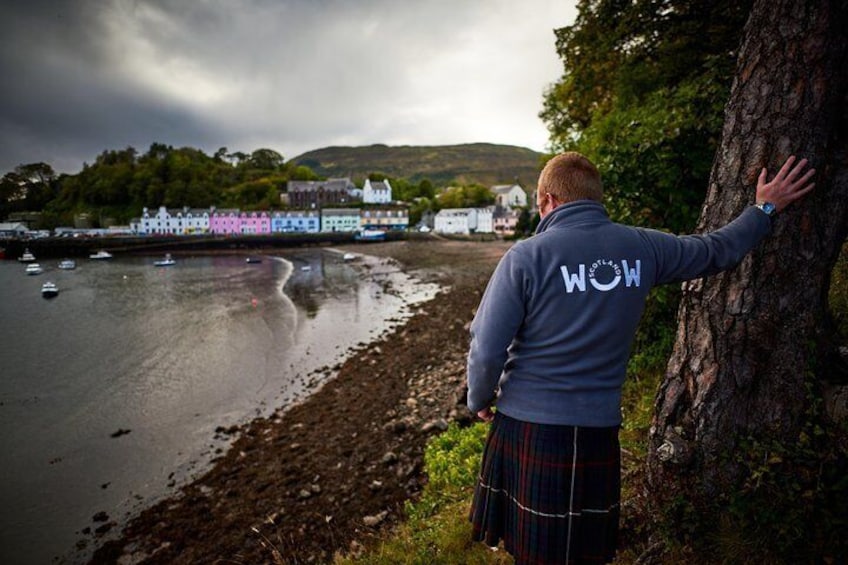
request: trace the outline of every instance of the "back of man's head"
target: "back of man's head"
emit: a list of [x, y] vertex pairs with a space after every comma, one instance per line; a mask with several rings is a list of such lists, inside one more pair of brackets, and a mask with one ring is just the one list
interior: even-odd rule
[[552, 158], [546, 165], [539, 176], [539, 194], [549, 193], [563, 203], [586, 199], [602, 202], [603, 194], [603, 188], [599, 172], [593, 163], [584, 156], [576, 152], [566, 152]]

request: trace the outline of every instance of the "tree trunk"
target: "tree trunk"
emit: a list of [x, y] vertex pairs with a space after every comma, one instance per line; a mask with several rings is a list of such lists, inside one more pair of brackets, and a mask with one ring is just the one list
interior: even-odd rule
[[709, 231], [726, 224], [753, 202], [757, 176], [762, 167], [768, 167], [770, 179], [790, 154], [809, 158], [816, 171], [816, 190], [775, 217], [773, 234], [734, 271], [684, 284], [676, 343], [656, 401], [648, 458], [648, 481], [651, 497], [663, 503], [682, 497], [697, 505], [737, 487], [745, 470], [730, 458], [744, 438], [773, 439], [791, 443], [797, 441], [810, 399], [821, 380], [821, 360], [832, 350], [827, 302], [830, 275], [846, 237], [848, 204], [848, 57], [848, 4], [843, 0], [757, 0], [747, 23], [734, 83], [725, 112], [725, 124], [698, 230]]

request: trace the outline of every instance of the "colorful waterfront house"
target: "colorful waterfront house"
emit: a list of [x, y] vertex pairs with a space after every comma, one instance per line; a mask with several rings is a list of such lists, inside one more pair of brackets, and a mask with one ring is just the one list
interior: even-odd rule
[[493, 228], [495, 233], [506, 236], [509, 236], [514, 234], [521, 212], [517, 209], [508, 209], [500, 206], [496, 206], [493, 212]]
[[528, 202], [527, 195], [523, 188], [517, 184], [511, 185], [495, 185], [490, 188], [491, 192], [495, 195], [495, 201], [496, 205], [506, 208], [526, 207]]
[[347, 204], [361, 200], [360, 192], [349, 178], [333, 178], [322, 181], [287, 181], [287, 197], [288, 205], [296, 209], [320, 209], [330, 205]]
[[354, 232], [360, 229], [360, 208], [325, 208], [321, 210], [321, 232]]
[[219, 235], [224, 235], [241, 234], [240, 210], [236, 209], [217, 209], [213, 208], [210, 217], [210, 232]]
[[266, 235], [271, 233], [271, 219], [267, 211], [252, 211], [250, 212], [241, 212], [239, 215], [240, 224], [238, 232], [244, 235]]
[[445, 209], [441, 210], [436, 214], [434, 222], [434, 231], [438, 233], [451, 234], [493, 233], [493, 217], [492, 210], [488, 208], [456, 208], [454, 209]]
[[209, 210], [201, 209], [191, 209], [187, 207], [180, 209], [168, 209], [164, 206], [160, 206], [154, 214], [148, 207], [143, 208], [142, 216], [136, 221], [135, 230], [138, 234], [149, 235], [182, 235], [207, 233], [209, 229]]
[[361, 209], [360, 222], [362, 229], [376, 229], [390, 231], [403, 231], [407, 230], [409, 223], [407, 208], [399, 207], [372, 207]]
[[392, 200], [392, 188], [387, 178], [382, 181], [372, 181], [366, 179], [362, 190], [364, 195], [362, 197], [363, 203], [382, 204], [389, 204]]
[[271, 216], [271, 229], [272, 233], [316, 233], [320, 231], [320, 214], [316, 211], [307, 210], [303, 211], [288, 210], [286, 211], [274, 212]]

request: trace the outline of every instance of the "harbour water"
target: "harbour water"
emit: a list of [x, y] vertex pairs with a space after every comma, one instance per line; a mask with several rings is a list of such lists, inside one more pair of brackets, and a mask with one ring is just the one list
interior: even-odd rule
[[[315, 384], [328, 377], [350, 349], [372, 339], [404, 319], [410, 305], [432, 297], [438, 289], [432, 285], [416, 284], [391, 264], [370, 259], [370, 269], [342, 261], [342, 254], [315, 249], [293, 252], [250, 265], [239, 255], [179, 257], [172, 267], [153, 267], [153, 257], [117, 257], [110, 261], [78, 260], [76, 270], [58, 270], [58, 261], [41, 262], [46, 272], [37, 276], [25, 276], [23, 265], [10, 261], [0, 262], [0, 559], [0, 563], [76, 562], [84, 559], [99, 538], [96, 529], [114, 523], [107, 535], [115, 535], [126, 518], [154, 501], [172, 493], [193, 476], [203, 471], [231, 440], [215, 430], [245, 423], [305, 397]], [[61, 289], [57, 298], [43, 299], [39, 288], [49, 279]]]

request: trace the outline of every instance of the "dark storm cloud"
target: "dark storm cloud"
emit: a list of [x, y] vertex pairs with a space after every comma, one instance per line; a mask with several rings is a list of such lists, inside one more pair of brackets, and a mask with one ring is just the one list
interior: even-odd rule
[[105, 149], [118, 149], [131, 145], [143, 151], [153, 142], [198, 147], [210, 153], [222, 146], [248, 152], [260, 147], [272, 147], [287, 156], [329, 144], [499, 142], [541, 146], [544, 130], [536, 118], [544, 86], [559, 74], [551, 30], [565, 24], [566, 13], [552, 1], [461, 0], [418, 2], [380, 0], [346, 1], [128, 1], [30, 1], [6, 7], [0, 25], [0, 68], [6, 85], [0, 92], [0, 172], [22, 163], [44, 161], [70, 173]]

